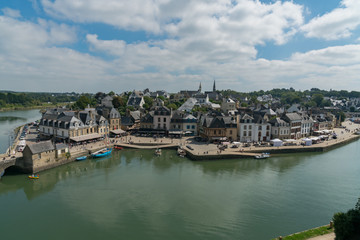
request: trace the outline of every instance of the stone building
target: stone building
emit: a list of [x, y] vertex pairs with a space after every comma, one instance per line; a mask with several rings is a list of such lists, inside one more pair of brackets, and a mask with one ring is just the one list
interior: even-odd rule
[[41, 171], [61, 165], [69, 161], [66, 155], [67, 152], [69, 152], [67, 145], [63, 144], [58, 144], [54, 146], [51, 141], [44, 141], [32, 144], [26, 146], [23, 152], [23, 156], [21, 166], [20, 166], [23, 170], [25, 172], [29, 173], [33, 173]]

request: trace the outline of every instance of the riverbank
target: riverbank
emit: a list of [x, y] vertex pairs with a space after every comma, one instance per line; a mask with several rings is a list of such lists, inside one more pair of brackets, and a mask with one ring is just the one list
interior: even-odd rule
[[227, 148], [224, 150], [219, 150], [218, 145], [207, 143], [197, 142], [192, 138], [188, 137], [180, 139], [171, 139], [167, 138], [155, 139], [148, 137], [138, 137], [134, 136], [115, 139], [114, 140], [117, 145], [127, 148], [146, 149], [152, 149], [168, 147], [173, 148], [180, 146], [186, 151], [186, 156], [190, 159], [195, 161], [208, 160], [233, 159], [234, 158], [250, 158], [261, 153], [266, 152], [272, 154], [299, 153], [308, 152], [326, 152], [344, 145], [359, 139], [360, 135], [354, 134], [359, 125], [347, 121], [343, 123], [344, 128], [335, 128], [334, 131], [338, 137], [337, 139], [332, 139], [308, 146], [301, 145], [301, 140], [297, 140], [293, 146], [267, 147], [257, 147], [253, 146], [247, 147], [241, 146], [238, 148]]
[[326, 226], [323, 226], [311, 229], [297, 233], [289, 235], [284, 237], [279, 237], [271, 240], [333, 240], [335, 239], [334, 228], [329, 225], [324, 225]]

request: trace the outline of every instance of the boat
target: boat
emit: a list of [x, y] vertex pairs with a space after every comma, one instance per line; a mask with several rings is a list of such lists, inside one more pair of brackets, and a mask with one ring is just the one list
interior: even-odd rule
[[118, 146], [115, 145], [114, 148], [118, 150], [122, 150], [123, 148], [124, 147]]
[[180, 157], [184, 157], [186, 155], [186, 151], [183, 149], [179, 147], [177, 151], [177, 152]]
[[162, 152], [161, 153], [161, 149], [156, 149], [155, 151], [155, 155], [160, 156]]
[[260, 154], [255, 156], [254, 158], [257, 159], [263, 159], [271, 157], [270, 156], [270, 154], [268, 153], [262, 153]]
[[107, 156], [111, 154], [112, 150], [112, 148], [106, 148], [102, 149], [91, 154], [91, 155], [93, 158], [97, 158]]
[[1, 172], [0, 173], [0, 178], [5, 174], [5, 170]]
[[76, 161], [80, 161], [88, 159], [87, 158], [87, 156], [84, 156], [76, 158]]
[[37, 174], [38, 175], [31, 174], [33, 175], [29, 175], [28, 178], [31, 179], [39, 179], [39, 175]]

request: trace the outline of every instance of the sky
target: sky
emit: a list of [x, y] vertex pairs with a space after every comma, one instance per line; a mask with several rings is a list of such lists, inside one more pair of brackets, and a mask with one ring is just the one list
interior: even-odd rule
[[200, 82], [204, 91], [210, 91], [215, 79], [217, 90], [230, 89], [243, 92], [292, 87], [297, 90], [304, 90], [313, 88], [356, 91], [360, 91], [360, 0], [295, 0], [289, 1], [251, 0], [77, 0], [0, 0], [0, 90], [47, 92], [121, 92], [148, 88], [153, 91], [160, 90], [175, 92], [182, 90], [197, 90]]

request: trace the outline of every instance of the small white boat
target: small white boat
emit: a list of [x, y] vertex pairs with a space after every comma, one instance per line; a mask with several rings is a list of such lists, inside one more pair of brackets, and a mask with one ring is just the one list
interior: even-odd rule
[[179, 147], [177, 151], [177, 152], [180, 157], [184, 157], [186, 155], [186, 151], [183, 149]]
[[162, 152], [161, 153], [161, 149], [156, 149], [155, 151], [155, 155], [158, 156], [160, 156]]
[[270, 154], [268, 153], [262, 153], [260, 154], [255, 156], [254, 158], [257, 159], [263, 159], [271, 157], [270, 156]]

